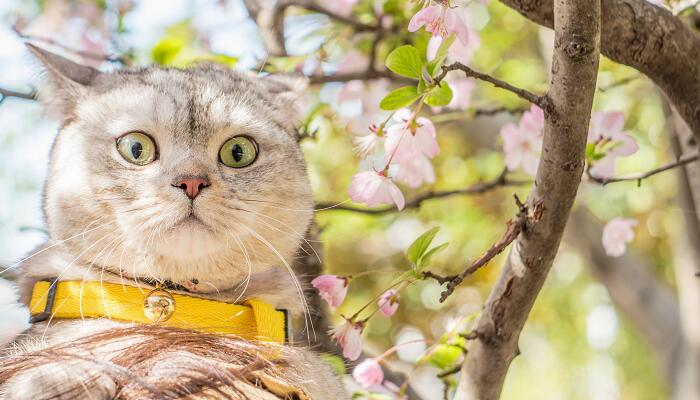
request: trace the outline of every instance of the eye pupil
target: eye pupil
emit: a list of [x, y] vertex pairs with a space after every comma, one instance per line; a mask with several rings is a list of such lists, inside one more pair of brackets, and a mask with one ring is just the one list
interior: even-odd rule
[[244, 153], [244, 151], [242, 147], [238, 144], [237, 144], [233, 146], [232, 151], [232, 155], [234, 159], [236, 162], [240, 162], [243, 157]]
[[134, 158], [139, 160], [141, 156], [143, 151], [143, 146], [141, 143], [137, 142], [133, 142], [132, 146], [131, 147], [131, 152]]

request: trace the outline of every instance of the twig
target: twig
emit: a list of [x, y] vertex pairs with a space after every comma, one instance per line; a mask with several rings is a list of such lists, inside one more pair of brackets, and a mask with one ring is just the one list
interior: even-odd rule
[[424, 277], [437, 280], [441, 284], [447, 284], [446, 289], [441, 293], [440, 302], [443, 302], [454, 292], [455, 288], [461, 284], [465, 277], [472, 274], [485, 265], [503, 251], [509, 244], [513, 242], [526, 227], [528, 223], [534, 223], [538, 221], [541, 215], [542, 210], [538, 210], [537, 204], [531, 211], [527, 206], [522, 205], [515, 219], [508, 221], [506, 230], [499, 240], [495, 243], [480, 257], [473, 262], [463, 271], [457, 275], [449, 276], [441, 276], [429, 271], [423, 273]]
[[486, 108], [442, 113], [438, 113], [432, 116], [430, 120], [434, 123], [443, 123], [476, 118], [496, 115], [502, 113], [519, 114], [528, 110], [524, 108], [513, 108], [513, 109], [503, 106], [504, 107]]
[[60, 48], [65, 51], [75, 54], [81, 57], [97, 61], [107, 61], [124, 65], [128, 64], [128, 60], [122, 56], [110, 56], [110, 55], [94, 53], [76, 49], [61, 43], [54, 39], [47, 37], [30, 35], [22, 33], [17, 27], [13, 26], [12, 28], [19, 38], [27, 40], [34, 40], [43, 42]]
[[36, 100], [36, 92], [33, 90], [27, 93], [25, 92], [20, 92], [8, 89], [0, 88], [0, 102], [4, 101], [7, 97], [13, 97], [30, 100]]
[[[418, 208], [425, 201], [447, 197], [455, 195], [470, 195], [481, 194], [501, 187], [518, 186], [531, 183], [530, 181], [508, 179], [505, 171], [493, 180], [478, 183], [466, 188], [446, 191], [430, 191], [416, 197], [405, 204], [405, 208]], [[369, 209], [350, 206], [321, 203], [316, 205], [316, 211], [349, 211], [368, 214], [380, 214], [397, 211], [395, 207], [388, 207]]]
[[675, 161], [643, 173], [634, 174], [621, 177], [605, 178], [596, 176], [591, 173], [590, 168], [586, 168], [586, 173], [591, 181], [604, 186], [611, 183], [629, 181], [637, 181], [637, 185], [640, 186], [643, 179], [650, 177], [659, 173], [679, 167], [700, 160], [700, 153], [687, 156], [681, 156]]
[[445, 371], [441, 372], [436, 376], [439, 378], [444, 378], [457, 373], [460, 372], [461, 368], [461, 364], [459, 365], [458, 365]]
[[330, 75], [322, 75], [310, 76], [309, 79], [311, 84], [322, 84], [332, 82], [346, 82], [354, 80], [382, 79], [383, 78], [390, 79], [397, 82], [403, 82], [411, 84], [415, 84], [414, 80], [396, 75], [386, 70], [371, 70], [367, 70], [347, 73]]
[[508, 91], [538, 106], [550, 115], [553, 111], [553, 107], [550, 106], [546, 95], [538, 95], [525, 89], [519, 88], [509, 83], [487, 74], [476, 71], [469, 67], [459, 62], [456, 62], [452, 64], [442, 66], [442, 72], [435, 78], [435, 82], [439, 84], [446, 76], [449, 72], [458, 70], [464, 72], [466, 76], [485, 81], [490, 83], [497, 87]]
[[640, 75], [633, 75], [628, 77], [627, 77], [614, 82], [606, 86], [599, 87], [598, 90], [602, 92], [605, 92], [614, 88], [616, 88], [627, 84], [640, 78]]

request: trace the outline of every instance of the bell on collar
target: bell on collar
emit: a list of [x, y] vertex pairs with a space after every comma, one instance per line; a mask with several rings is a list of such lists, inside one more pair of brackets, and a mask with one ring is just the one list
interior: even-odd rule
[[148, 320], [153, 323], [159, 323], [167, 321], [173, 314], [175, 310], [175, 300], [171, 294], [162, 288], [160, 284], [145, 297], [143, 305], [143, 313]]

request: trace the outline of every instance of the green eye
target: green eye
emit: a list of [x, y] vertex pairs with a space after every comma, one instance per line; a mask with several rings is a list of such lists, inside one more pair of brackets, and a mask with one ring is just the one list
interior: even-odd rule
[[131, 132], [120, 137], [117, 141], [117, 149], [124, 159], [131, 163], [142, 166], [150, 163], [154, 161], [156, 157], [156, 146], [153, 140], [145, 134], [138, 132]]
[[221, 148], [219, 154], [221, 162], [227, 166], [234, 168], [242, 168], [251, 164], [256, 160], [258, 151], [257, 144], [252, 139], [245, 136], [237, 136], [226, 141]]

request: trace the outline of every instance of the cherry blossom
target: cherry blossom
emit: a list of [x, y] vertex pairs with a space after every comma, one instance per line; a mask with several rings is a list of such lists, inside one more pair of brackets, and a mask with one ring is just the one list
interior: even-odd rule
[[321, 297], [332, 307], [337, 307], [344, 301], [348, 288], [348, 280], [347, 278], [335, 275], [320, 275], [311, 281], [311, 284], [318, 290]]
[[459, 11], [455, 8], [451, 8], [448, 1], [442, 0], [439, 5], [431, 6], [424, 8], [416, 13], [411, 19], [409, 23], [408, 30], [413, 33], [425, 25], [426, 31], [430, 32], [435, 36], [446, 37], [454, 33], [463, 45], [467, 45], [469, 38], [469, 30]]
[[362, 136], [358, 136], [353, 139], [355, 143], [355, 151], [360, 157], [364, 158], [373, 153], [378, 146], [379, 142], [381, 141], [381, 137], [376, 133], [376, 129], [374, 129], [370, 125], [370, 133]]
[[381, 367], [376, 358], [368, 358], [356, 366], [353, 371], [352, 375], [356, 382], [364, 389], [369, 389], [376, 385], [381, 384], [384, 379], [384, 375]]
[[633, 137], [623, 132], [624, 124], [624, 114], [620, 112], [596, 112], [592, 114], [590, 124], [588, 136], [588, 143], [595, 145], [596, 153], [603, 153], [602, 158], [593, 161], [590, 171], [594, 176], [609, 178], [614, 176], [615, 172], [615, 162], [617, 157], [632, 155], [638, 151], [638, 145]]
[[380, 313], [386, 317], [390, 317], [395, 314], [399, 307], [398, 296], [396, 290], [390, 289], [384, 292], [378, 301], [378, 304]]
[[405, 206], [405, 200], [402, 192], [391, 179], [387, 177], [385, 171], [366, 171], [356, 174], [353, 178], [349, 188], [349, 194], [351, 199], [355, 202], [364, 203], [371, 207], [381, 204], [395, 204], [400, 211]]
[[331, 330], [330, 334], [343, 350], [343, 356], [352, 361], [356, 360], [360, 355], [362, 351], [362, 344], [361, 335], [363, 328], [363, 324], [360, 322], [353, 322], [347, 319], [344, 324]]
[[614, 257], [618, 257], [622, 255], [626, 252], [627, 244], [634, 239], [634, 233], [633, 228], [638, 225], [638, 221], [634, 219], [614, 218], [605, 225], [602, 235], [602, 243], [605, 249], [607, 255]]
[[544, 112], [538, 107], [533, 105], [530, 110], [524, 113], [517, 126], [511, 123], [504, 125], [501, 129], [500, 133], [503, 140], [503, 149], [505, 157], [505, 162], [507, 169], [512, 171], [521, 168], [529, 175], [535, 176], [539, 162], [539, 154], [542, 144], [542, 137], [544, 126]]
[[408, 109], [401, 109], [394, 114], [393, 118], [396, 123], [386, 129], [385, 151], [389, 156], [391, 161], [400, 162], [412, 159], [421, 155], [432, 158], [439, 153], [439, 146], [436, 140], [436, 131], [432, 122], [428, 118], [419, 117], [412, 121], [412, 112]]
[[433, 166], [429, 159], [423, 155], [419, 155], [414, 158], [402, 160], [401, 162], [394, 162], [390, 167], [391, 174], [397, 181], [405, 183], [412, 188], [417, 188], [424, 184], [434, 184], [436, 179]]

